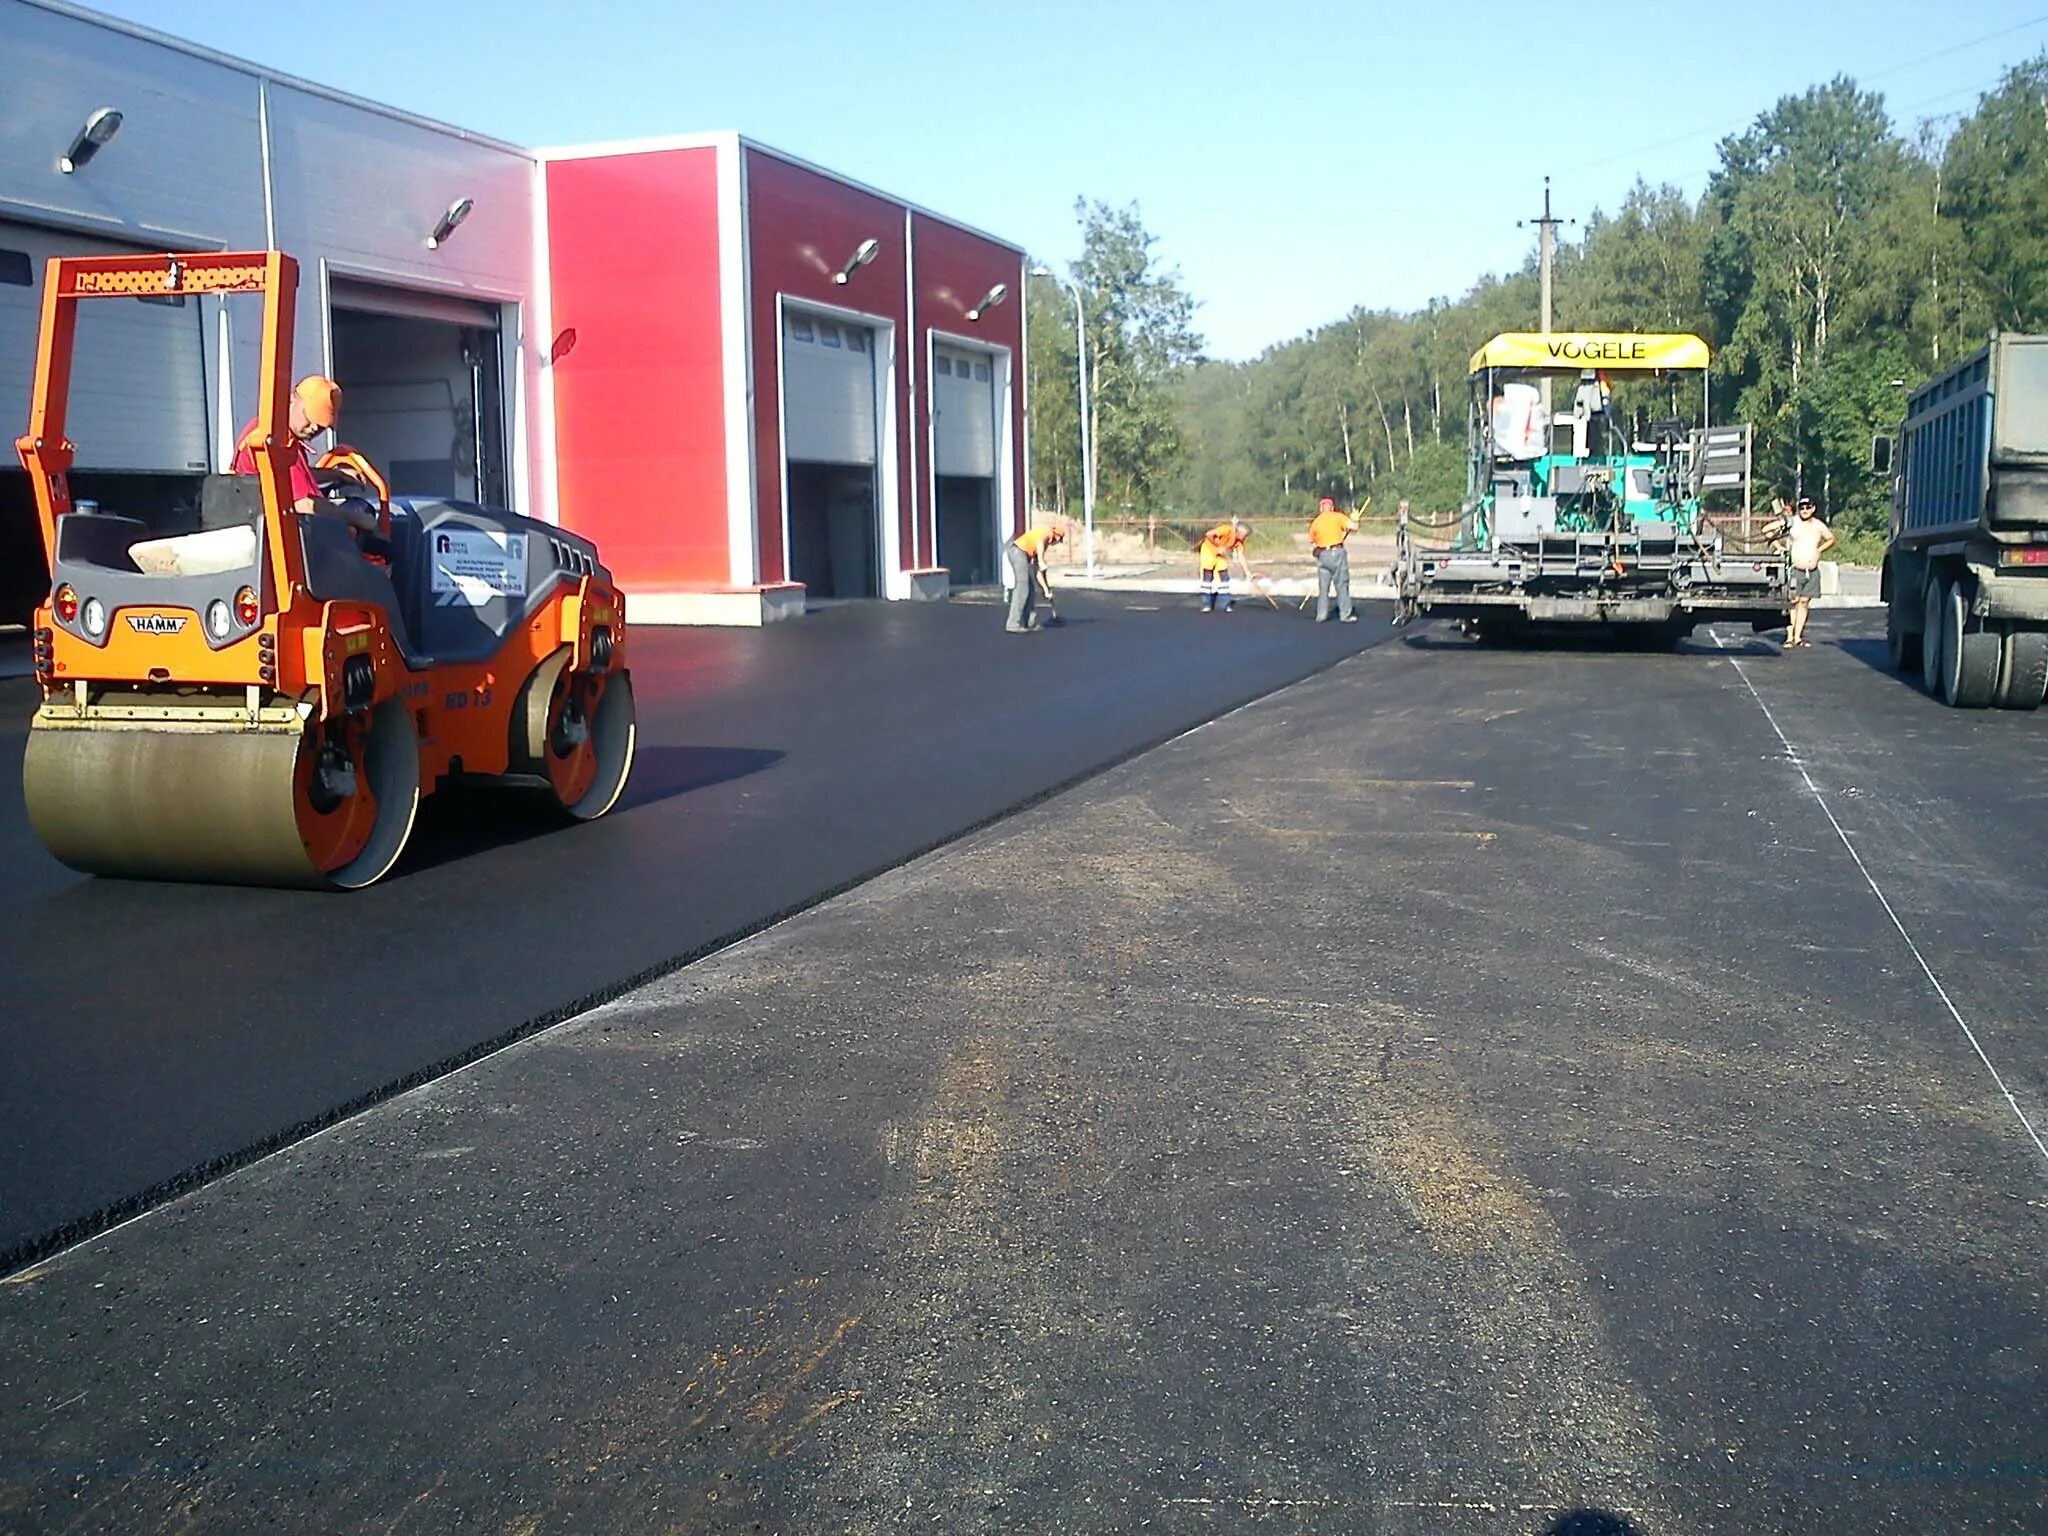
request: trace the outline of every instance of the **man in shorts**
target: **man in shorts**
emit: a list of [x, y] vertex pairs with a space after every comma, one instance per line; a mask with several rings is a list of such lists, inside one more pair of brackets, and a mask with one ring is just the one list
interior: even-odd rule
[[1812, 497], [1800, 497], [1784, 525], [1782, 537], [1789, 565], [1788, 584], [1791, 601], [1787, 648], [1803, 648], [1811, 646], [1805, 635], [1812, 600], [1821, 593], [1820, 568], [1821, 557], [1838, 543], [1837, 537], [1819, 516], [1816, 503]]

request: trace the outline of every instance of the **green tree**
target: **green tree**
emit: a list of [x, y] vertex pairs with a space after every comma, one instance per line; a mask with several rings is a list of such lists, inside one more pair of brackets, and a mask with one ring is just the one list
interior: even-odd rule
[[1156, 238], [1144, 229], [1137, 203], [1118, 208], [1080, 198], [1075, 209], [1082, 228], [1082, 255], [1071, 267], [1086, 316], [1092, 437], [1097, 462], [1097, 505], [1107, 508], [1149, 508], [1177, 460], [1181, 444], [1175, 385], [1180, 374], [1198, 355], [1202, 341], [1192, 325], [1196, 303], [1182, 285], [1178, 270], [1162, 266], [1155, 252]]
[[1956, 234], [1961, 259], [1954, 322], [1956, 330], [2039, 330], [2048, 326], [2048, 53], [2009, 71], [2002, 84], [1954, 132], [1943, 156], [1939, 211], [1944, 224]]
[[1052, 277], [1034, 272], [1027, 279], [1027, 405], [1030, 439], [1031, 491], [1035, 507], [1064, 513], [1078, 506], [1081, 494], [1080, 441], [1074, 307], [1065, 289]]
[[1875, 422], [1865, 417], [1873, 377], [1893, 366], [1897, 351], [1873, 341], [1909, 327], [1930, 234], [1929, 221], [1915, 213], [1932, 182], [1930, 169], [1894, 134], [1880, 97], [1841, 79], [1782, 100], [1745, 133], [1724, 141], [1706, 200], [1710, 230], [1705, 259], [1705, 290], [1724, 341], [1718, 369], [1737, 388], [1740, 413], [1759, 428], [1759, 467], [1774, 486], [1817, 493], [1830, 503], [1864, 489], [1863, 448], [1851, 449]]

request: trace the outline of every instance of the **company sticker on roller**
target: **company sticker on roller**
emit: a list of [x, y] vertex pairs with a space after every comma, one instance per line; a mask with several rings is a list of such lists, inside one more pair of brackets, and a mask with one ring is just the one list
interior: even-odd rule
[[436, 606], [481, 606], [496, 598], [523, 597], [526, 593], [527, 535], [475, 529], [442, 528], [431, 533], [432, 588]]

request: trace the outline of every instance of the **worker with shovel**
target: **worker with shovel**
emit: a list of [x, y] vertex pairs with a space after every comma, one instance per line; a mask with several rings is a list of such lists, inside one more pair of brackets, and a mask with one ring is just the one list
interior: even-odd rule
[[1006, 631], [1013, 633], [1028, 632], [1040, 628], [1035, 609], [1042, 589], [1050, 606], [1050, 590], [1043, 577], [1042, 566], [1044, 551], [1051, 546], [1065, 542], [1064, 530], [1056, 524], [1039, 524], [1031, 527], [1011, 542], [1004, 553], [1012, 583]]
[[1360, 522], [1355, 515], [1339, 510], [1333, 497], [1322, 497], [1319, 502], [1318, 512], [1309, 525], [1309, 536], [1317, 568], [1316, 623], [1328, 620], [1333, 588], [1340, 622], [1357, 622], [1352, 610], [1349, 559], [1346, 544], [1349, 534], [1358, 530]]
[[1202, 611], [1229, 612], [1231, 607], [1231, 560], [1234, 553], [1242, 560], [1241, 552], [1251, 533], [1250, 525], [1242, 519], [1234, 519], [1210, 529], [1203, 537], [1198, 554]]

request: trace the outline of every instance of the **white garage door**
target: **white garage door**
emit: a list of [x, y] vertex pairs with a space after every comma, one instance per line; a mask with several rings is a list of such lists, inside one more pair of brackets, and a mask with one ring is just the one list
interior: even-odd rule
[[782, 370], [785, 455], [790, 461], [865, 466], [877, 464], [875, 340], [873, 329], [794, 309], [785, 309]]
[[[173, 296], [159, 299], [103, 299], [80, 303], [66, 431], [77, 448], [76, 469], [171, 473], [203, 472], [210, 468], [201, 307], [197, 298]], [[0, 427], [0, 436], [10, 440], [24, 430], [28, 420], [46, 259], [56, 255], [125, 254], [134, 248], [38, 227], [0, 221]]]
[[935, 415], [935, 458], [937, 473], [949, 476], [992, 477], [996, 474], [994, 369], [991, 355], [940, 346], [935, 349], [933, 391]]

